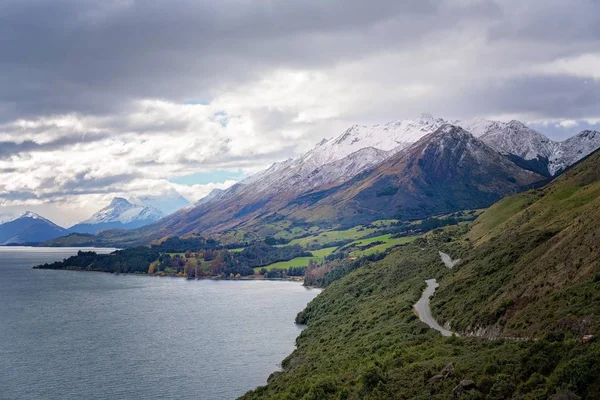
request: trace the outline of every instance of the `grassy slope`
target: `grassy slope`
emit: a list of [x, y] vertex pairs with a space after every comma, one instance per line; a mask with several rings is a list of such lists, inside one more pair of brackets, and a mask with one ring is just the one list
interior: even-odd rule
[[[529, 341], [494, 341], [478, 338], [445, 338], [428, 328], [415, 317], [412, 308], [425, 286], [424, 280], [433, 276], [441, 277], [452, 274], [439, 260], [437, 246], [427, 246], [422, 250], [423, 243], [399, 249], [383, 260], [369, 267], [362, 268], [332, 284], [299, 315], [300, 322], [308, 321], [308, 325], [297, 340], [297, 350], [283, 362], [284, 372], [272, 374], [269, 384], [245, 395], [246, 399], [449, 399], [453, 388], [463, 379], [473, 379], [477, 385], [470, 398], [505, 399], [515, 394], [524, 399], [542, 399], [572, 382], [572, 390], [584, 395], [598, 393], [597, 378], [600, 371], [600, 343], [582, 345], [575, 338], [553, 343], [547, 340]], [[429, 383], [428, 379], [449, 363], [454, 363], [456, 375], [439, 383]]]
[[501, 330], [504, 336], [537, 336], [547, 329], [563, 326], [582, 334], [590, 332], [600, 333], [600, 194], [600, 153], [596, 153], [564, 174], [551, 184], [539, 190], [513, 196], [493, 206], [477, 220], [467, 238], [472, 247], [464, 261], [453, 276], [442, 283], [433, 306], [441, 320], [450, 322], [455, 329], [466, 330], [484, 326], [490, 332]]
[[390, 234], [385, 234], [383, 235], [377, 236], [370, 238], [364, 239], [360, 239], [343, 246], [345, 248], [349, 248], [353, 246], [364, 246], [372, 243], [379, 242], [385, 242], [374, 246], [364, 250], [359, 250], [351, 251], [351, 256], [363, 256], [373, 254], [379, 252], [384, 252], [388, 249], [397, 245], [406, 244], [411, 242], [420, 236], [411, 236], [396, 238], [392, 238]]
[[[467, 235], [427, 235], [428, 244], [421, 240], [397, 250], [381, 261], [359, 269], [332, 284], [299, 315], [299, 322], [307, 322], [307, 327], [297, 340], [297, 350], [283, 362], [284, 371], [271, 376], [267, 385], [245, 395], [247, 399], [449, 399], [453, 388], [463, 379], [473, 379], [477, 388], [461, 398], [482, 399], [546, 399], [561, 393], [575, 393], [583, 399], [600, 399], [600, 340], [585, 344], [579, 341], [581, 333], [600, 334], [597, 318], [600, 313], [600, 275], [598, 239], [600, 235], [600, 154], [595, 154], [540, 191], [515, 196], [497, 204], [481, 216]], [[435, 276], [442, 283], [433, 299], [434, 311], [444, 320], [450, 320], [455, 328], [464, 329], [479, 324], [503, 330], [502, 335], [535, 336], [537, 340], [522, 341], [475, 338], [444, 338], [418, 321], [411, 310], [425, 285], [422, 280]], [[437, 255], [438, 248], [466, 259], [455, 271], [444, 268]], [[455, 375], [438, 383], [428, 383], [428, 379], [450, 361], [456, 366]]]

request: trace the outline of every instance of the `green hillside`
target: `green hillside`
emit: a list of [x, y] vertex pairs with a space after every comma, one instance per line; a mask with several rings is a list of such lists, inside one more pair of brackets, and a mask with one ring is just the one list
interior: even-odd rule
[[472, 249], [454, 275], [442, 283], [434, 309], [442, 320], [449, 322], [458, 330], [471, 330], [484, 327], [489, 333], [498, 332], [508, 336], [537, 336], [549, 329], [563, 327], [582, 334], [600, 329], [600, 153], [596, 153], [542, 189], [513, 196], [498, 203], [482, 214], [465, 239], [465, 243], [471, 242]]
[[[596, 153], [569, 170], [545, 188], [505, 199], [484, 212], [468, 231], [456, 227], [435, 231], [393, 252], [382, 260], [362, 267], [331, 284], [298, 315], [297, 321], [308, 325], [297, 340], [297, 350], [282, 363], [283, 371], [271, 375], [267, 385], [246, 394], [245, 399], [593, 399], [600, 398], [600, 342], [596, 337], [600, 332], [600, 250], [600, 153]], [[441, 283], [432, 300], [433, 311], [440, 323], [448, 322], [462, 337], [444, 337], [418, 320], [412, 308], [425, 287], [424, 279], [435, 278]], [[439, 258], [438, 249], [464, 260], [453, 269], [446, 268]], [[583, 340], [583, 335], [594, 335], [590, 340]], [[481, 337], [464, 336], [470, 333]]]

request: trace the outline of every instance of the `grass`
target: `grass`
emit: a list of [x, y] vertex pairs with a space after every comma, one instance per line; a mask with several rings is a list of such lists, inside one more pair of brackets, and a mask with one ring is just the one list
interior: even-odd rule
[[356, 257], [374, 254], [380, 252], [384, 252], [388, 249], [398, 245], [410, 243], [420, 236], [412, 236], [396, 238], [392, 238], [390, 233], [382, 235], [364, 239], [357, 240], [346, 245], [342, 248], [348, 248], [365, 246], [377, 242], [384, 242], [384, 243], [362, 250], [358, 249], [351, 251], [350, 255]]
[[393, 238], [387, 239], [386, 243], [375, 246], [362, 251], [359, 251], [358, 254], [352, 253], [352, 255], [356, 255], [365, 256], [377, 253], [384, 252], [390, 248], [394, 247], [394, 246], [407, 244], [412, 242], [421, 236], [409, 236], [407, 237]]
[[290, 267], [303, 267], [308, 266], [310, 260], [320, 261], [324, 259], [328, 255], [332, 253], [337, 247], [330, 247], [317, 250], [310, 252], [314, 255], [311, 257], [298, 257], [288, 261], [284, 261], [271, 264], [264, 267], [261, 267], [254, 268], [255, 271], [259, 271], [263, 268], [267, 270], [278, 269], [287, 269]]

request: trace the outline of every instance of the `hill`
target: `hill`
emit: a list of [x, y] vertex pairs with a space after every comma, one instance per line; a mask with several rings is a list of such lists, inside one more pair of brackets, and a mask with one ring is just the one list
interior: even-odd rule
[[[243, 399], [275, 399], [288, 398], [321, 399], [595, 399], [600, 397], [600, 323], [600, 245], [597, 239], [600, 234], [600, 152], [596, 152], [567, 171], [545, 187], [509, 197], [490, 207], [470, 227], [460, 226], [433, 231], [426, 236], [393, 252], [381, 261], [345, 270], [297, 317], [297, 322], [308, 325], [297, 340], [297, 350], [282, 363], [283, 371], [274, 373], [266, 385], [246, 394]], [[462, 337], [444, 337], [420, 321], [412, 310], [431, 277], [441, 282], [431, 301], [434, 314], [440, 324], [459, 333]], [[446, 268], [438, 253], [439, 249], [463, 260], [452, 269]]]
[[[531, 336], [558, 327], [568, 328], [581, 334], [600, 330], [600, 295], [597, 284], [600, 280], [600, 224], [600, 151], [570, 168], [547, 187], [510, 197], [496, 204], [480, 216], [464, 241], [472, 247], [454, 276], [441, 284], [438, 295], [445, 300], [434, 302], [434, 309], [442, 319], [461, 331], [484, 335]], [[460, 295], [455, 291], [460, 286]]]

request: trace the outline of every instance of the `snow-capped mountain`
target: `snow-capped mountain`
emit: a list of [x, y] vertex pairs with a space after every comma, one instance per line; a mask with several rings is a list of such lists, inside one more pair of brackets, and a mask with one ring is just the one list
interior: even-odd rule
[[95, 233], [101, 230], [110, 229], [128, 229], [140, 227], [164, 217], [164, 214], [159, 210], [149, 205], [145, 204], [139, 199], [134, 198], [129, 200], [119, 197], [115, 197], [110, 204], [97, 212], [88, 219], [70, 228], [70, 232], [89, 233]]
[[550, 168], [553, 173], [563, 170], [590, 154], [600, 147], [600, 131], [584, 130], [578, 134], [562, 142], [555, 143], [556, 147], [550, 159]]
[[0, 224], [0, 244], [5, 245], [12, 244], [39, 243], [67, 234], [67, 230], [61, 227], [33, 212], [27, 211], [17, 218], [6, 223]]
[[364, 223], [383, 218], [419, 218], [463, 209], [485, 207], [507, 194], [514, 193], [531, 184], [544, 180], [541, 175], [523, 169], [462, 128], [446, 123], [433, 133], [425, 136], [409, 147], [384, 160], [380, 165], [357, 176], [352, 180], [329, 190], [324, 197], [307, 195], [293, 206], [301, 203], [303, 207], [278, 210], [278, 214], [285, 215], [289, 212], [296, 219], [314, 222], [343, 221], [349, 225]]
[[[311, 191], [322, 190], [345, 183], [359, 174], [375, 167], [394, 155], [404, 152], [412, 145], [446, 124], [445, 120], [424, 113], [418, 120], [402, 120], [374, 126], [354, 125], [335, 138], [322, 140], [314, 148], [297, 158], [275, 163], [267, 169], [254, 175], [223, 191], [215, 191], [185, 210], [191, 210], [198, 206], [202, 211], [203, 218], [210, 220], [214, 213], [221, 222], [229, 218], [223, 214], [247, 215], [263, 208], [275, 207]], [[461, 127], [494, 150], [504, 155], [519, 167], [547, 176], [555, 173], [600, 147], [600, 140], [590, 133], [583, 137], [576, 136], [560, 145], [518, 121], [504, 122], [481, 119], [455, 121], [454, 125]], [[567, 147], [567, 151], [558, 151]]]
[[344, 158], [362, 149], [370, 147], [385, 151], [398, 151], [410, 145], [425, 135], [434, 131], [446, 122], [442, 118], [434, 119], [430, 113], [424, 113], [418, 120], [400, 120], [381, 125], [368, 126], [362, 125], [354, 125], [339, 136], [329, 140], [323, 140], [314, 148], [299, 158], [294, 164], [301, 166], [302, 170], [313, 169]]
[[279, 194], [288, 192], [299, 193], [324, 184], [341, 183], [366, 169], [371, 167], [382, 161], [389, 156], [407, 147], [423, 136], [433, 132], [443, 124], [445, 120], [433, 118], [430, 114], [423, 114], [418, 120], [400, 120], [381, 125], [368, 126], [362, 125], [354, 125], [337, 137], [328, 140], [324, 139], [312, 149], [298, 158], [273, 164], [269, 169], [248, 178], [240, 183], [256, 194], [261, 193]]
[[217, 200], [223, 196], [226, 192], [225, 190], [217, 188], [215, 188], [207, 195], [204, 197], [200, 199], [193, 204], [189, 205], [188, 208], [198, 206], [209, 202], [213, 200]]
[[[502, 154], [508, 155], [516, 162], [522, 166], [536, 171], [548, 176], [553, 176], [591, 153], [600, 147], [600, 133], [593, 131], [585, 131], [562, 142], [552, 141], [544, 135], [520, 122], [514, 120], [507, 123], [482, 119], [472, 119], [461, 121], [455, 121], [455, 124], [462, 127]], [[521, 158], [523, 162], [519, 163], [515, 156]]]

